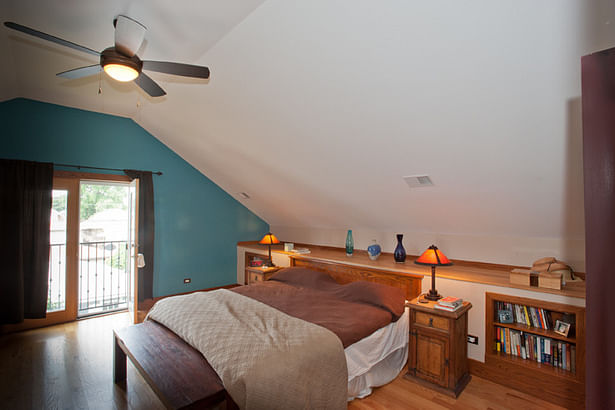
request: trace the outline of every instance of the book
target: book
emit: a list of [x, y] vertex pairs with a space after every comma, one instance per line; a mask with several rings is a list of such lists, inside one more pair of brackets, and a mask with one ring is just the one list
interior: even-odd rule
[[543, 329], [549, 329], [546, 319], [545, 313], [544, 309], [540, 309], [541, 315], [541, 322], [542, 320]]
[[533, 335], [530, 335], [526, 334], [526, 343], [528, 347], [529, 345], [529, 359], [531, 360], [535, 360], [534, 348], [533, 339]]
[[542, 329], [544, 329], [544, 325], [543, 324], [541, 310], [543, 309], [536, 309], [539, 327]]
[[510, 330], [509, 332], [510, 336], [510, 344], [511, 350], [510, 348], [510, 353], [512, 356], [516, 356], [517, 355], [516, 344], [515, 332], [514, 330]]
[[571, 358], [570, 360], [571, 372], [576, 373], [576, 349], [575, 345], [571, 345], [570, 350], [571, 348]]
[[537, 322], [537, 317], [535, 309], [536, 308], [530, 307], [531, 316], [532, 320], [532, 326], [534, 327], [538, 327]]
[[463, 301], [461, 298], [449, 296], [443, 298], [438, 301], [438, 304], [451, 307], [457, 307], [462, 305]]
[[505, 330], [504, 328], [500, 328], [500, 339], [502, 346], [502, 352], [505, 353], [507, 352], [506, 340], [505, 335]]
[[308, 254], [312, 252], [307, 248], [296, 248], [290, 251], [290, 252], [298, 254]]
[[531, 326], [531, 325], [528, 312], [527, 306], [523, 306], [525, 318], [526, 319], [525, 322], [526, 325]]
[[521, 321], [520, 306], [515, 304], [514, 306], [515, 312], [515, 317], [516, 323], [520, 324], [522, 323]]
[[434, 306], [435, 309], [437, 309], [452, 312], [459, 310], [462, 306], [463, 305], [460, 305], [456, 307], [447, 306], [445, 305], [441, 305], [440, 303], [436, 303]]

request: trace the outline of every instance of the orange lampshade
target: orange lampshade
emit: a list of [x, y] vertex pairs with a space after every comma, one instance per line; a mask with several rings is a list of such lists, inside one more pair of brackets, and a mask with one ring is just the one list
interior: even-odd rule
[[415, 262], [417, 264], [436, 266], [442, 266], [453, 265], [448, 259], [435, 245], [431, 245]]
[[281, 242], [270, 232], [269, 231], [259, 242], [259, 244], [268, 244], [266, 245], [277, 244]]

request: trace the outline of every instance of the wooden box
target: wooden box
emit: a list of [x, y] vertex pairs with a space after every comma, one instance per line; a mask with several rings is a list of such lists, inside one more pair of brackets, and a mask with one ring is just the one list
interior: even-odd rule
[[510, 283], [519, 285], [530, 286], [530, 269], [513, 269], [510, 273], [509, 279]]
[[552, 289], [561, 290], [562, 284], [562, 276], [561, 272], [541, 272], [538, 277], [538, 283], [539, 287]]

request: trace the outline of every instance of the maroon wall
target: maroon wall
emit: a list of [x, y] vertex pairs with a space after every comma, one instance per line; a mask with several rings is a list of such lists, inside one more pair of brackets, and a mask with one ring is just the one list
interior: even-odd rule
[[588, 409], [615, 409], [615, 48], [582, 57], [582, 75], [584, 194], [585, 206], [587, 291], [586, 308], [586, 404]]

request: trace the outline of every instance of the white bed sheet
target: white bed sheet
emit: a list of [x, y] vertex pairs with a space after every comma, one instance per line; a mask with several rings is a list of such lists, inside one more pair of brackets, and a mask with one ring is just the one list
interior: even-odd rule
[[345, 348], [348, 370], [348, 401], [368, 396], [372, 392], [372, 388], [384, 385], [396, 378], [403, 368], [407, 360], [408, 355], [409, 321], [409, 309], [406, 308], [403, 315], [396, 321], [378, 330], [369, 336]]

